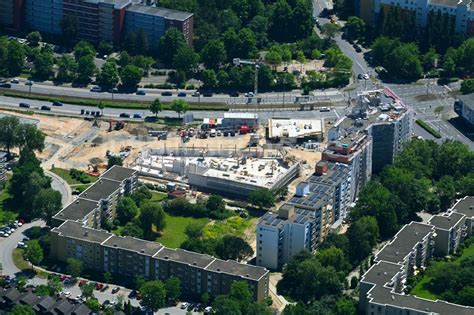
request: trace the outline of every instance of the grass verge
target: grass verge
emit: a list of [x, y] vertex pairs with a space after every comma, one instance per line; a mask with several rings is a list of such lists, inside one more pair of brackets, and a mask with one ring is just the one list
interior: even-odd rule
[[186, 226], [191, 223], [195, 223], [205, 225], [210, 221], [206, 218], [197, 218], [177, 216], [172, 216], [165, 212], [166, 227], [163, 232], [161, 236], [157, 238], [157, 241], [168, 247], [173, 248], [178, 248], [187, 238], [185, 231]]
[[[59, 168], [52, 168], [51, 171], [52, 172], [59, 176], [63, 179], [70, 185], [77, 185], [84, 184], [79, 181], [71, 177], [70, 172], [70, 170]], [[86, 178], [90, 180], [90, 183], [97, 181], [97, 177], [92, 176], [85, 174]], [[86, 185], [91, 185], [89, 184], [85, 184]]]
[[426, 131], [432, 135], [436, 138], [439, 139], [442, 137], [440, 133], [429, 125], [428, 123], [420, 119], [417, 119], [416, 122], [419, 126], [426, 130]]
[[23, 256], [24, 250], [19, 248], [15, 248], [12, 253], [12, 258], [13, 262], [18, 269], [22, 270], [29, 269], [31, 270], [31, 265], [25, 260]]
[[11, 178], [11, 174], [7, 174], [6, 179], [6, 184], [0, 192], [0, 224], [4, 224], [17, 218], [18, 214], [17, 212], [11, 211], [12, 209], [7, 209], [8, 202], [11, 198], [12, 197], [10, 193], [9, 192], [9, 187]]
[[[5, 91], [0, 89], [0, 95], [19, 98], [50, 102], [55, 101], [60, 101], [64, 103], [75, 105], [98, 107], [99, 103], [108, 108], [138, 109], [149, 109], [150, 102], [140, 101], [105, 100], [88, 98], [72, 97], [64, 96], [48, 95], [33, 93], [29, 94], [25, 92], [13, 91]], [[197, 104], [195, 103], [189, 103], [189, 110], [207, 110], [226, 111], [230, 108], [224, 103], [213, 103], [201, 102]], [[163, 102], [163, 110], [170, 110], [170, 102]]]

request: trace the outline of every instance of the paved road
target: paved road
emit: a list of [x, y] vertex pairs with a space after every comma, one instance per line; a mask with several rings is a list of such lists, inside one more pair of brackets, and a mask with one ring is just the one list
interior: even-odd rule
[[56, 190], [60, 192], [62, 196], [62, 202], [63, 206], [64, 206], [70, 203], [73, 199], [72, 190], [70, 186], [59, 176], [50, 171], [46, 170], [44, 170], [46, 176], [50, 177], [52, 179], [51, 186], [54, 190]]
[[[9, 109], [22, 110], [24, 109], [18, 107], [19, 102], [25, 102], [31, 105], [31, 109], [26, 109], [26, 111], [33, 110], [46, 114], [50, 114], [71, 115], [81, 117], [80, 112], [81, 109], [92, 111], [98, 111], [96, 107], [65, 104], [59, 107], [56, 106], [52, 107], [52, 112], [44, 111], [40, 111], [39, 108], [44, 105], [52, 106], [50, 102], [22, 99], [10, 97], [0, 96], [0, 106]], [[275, 110], [256, 111], [260, 119], [266, 119], [272, 117], [288, 117], [297, 118], [322, 117], [333, 118], [337, 116], [333, 111], [327, 112], [320, 112], [316, 110], [312, 111], [286, 110], [275, 109]], [[118, 109], [112, 108], [104, 108], [104, 117], [117, 119], [121, 113], [126, 113], [130, 115], [137, 113], [144, 117], [153, 115], [150, 111], [146, 110]], [[225, 112], [223, 111], [190, 111], [196, 119], [209, 118], [222, 118]], [[159, 117], [177, 117], [177, 112], [167, 110], [160, 112]], [[252, 111], [253, 106], [249, 106], [249, 111]], [[136, 119], [136, 121], [141, 121], [141, 119]]]
[[11, 276], [17, 275], [21, 271], [13, 264], [12, 253], [13, 249], [17, 247], [17, 242], [22, 241], [25, 236], [23, 233], [28, 229], [34, 226], [45, 226], [45, 222], [40, 220], [25, 224], [19, 228], [7, 238], [0, 238], [0, 261], [2, 265], [3, 269], [3, 274]]
[[[102, 92], [103, 93], [92, 92], [87, 88], [75, 88], [68, 86], [56, 86], [50, 82], [37, 82], [31, 87], [24, 84], [27, 79], [19, 79], [21, 84], [12, 84], [11, 89], [2, 89], [6, 91], [13, 90], [13, 91], [30, 92], [30, 87], [32, 93], [48, 95], [64, 96], [86, 98], [109, 100], [138, 101], [152, 101], [157, 98], [161, 99], [164, 102], [170, 102], [176, 99], [183, 99], [183, 97], [177, 97], [178, 90], [167, 90], [173, 92], [173, 96], [161, 96], [161, 92], [166, 90], [149, 89], [144, 88], [140, 90], [146, 91], [146, 95], [126, 94]], [[184, 91], [179, 91], [187, 93], [186, 101], [193, 103], [198, 103], [203, 102], [207, 103], [244, 104], [249, 100], [243, 94], [238, 97], [232, 97], [227, 94], [215, 94], [211, 97], [191, 97], [192, 91]], [[268, 103], [274, 103], [281, 102], [283, 98], [283, 92], [270, 92], [268, 93], [259, 93], [258, 96], [262, 98]], [[321, 98], [326, 97], [336, 102], [340, 97], [338, 90], [329, 90], [329, 92], [319, 92], [318, 94]], [[294, 102], [297, 96], [301, 96], [301, 90], [285, 91], [285, 96], [286, 102]]]

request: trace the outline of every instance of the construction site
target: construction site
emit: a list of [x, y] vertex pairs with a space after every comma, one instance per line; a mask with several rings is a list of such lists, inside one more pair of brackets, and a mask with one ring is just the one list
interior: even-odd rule
[[134, 163], [134, 167], [140, 175], [186, 183], [192, 188], [202, 191], [206, 191], [243, 198], [248, 197], [251, 191], [260, 188], [267, 188], [273, 191], [277, 191], [291, 182], [299, 174], [299, 161], [288, 157], [280, 150], [262, 150], [258, 148], [246, 149], [241, 150], [236, 147], [229, 149], [204, 147], [150, 149], [142, 151]]

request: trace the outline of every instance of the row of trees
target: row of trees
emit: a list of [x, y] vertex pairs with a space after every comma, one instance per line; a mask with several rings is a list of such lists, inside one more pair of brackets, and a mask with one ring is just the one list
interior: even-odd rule
[[13, 170], [13, 174], [9, 188], [11, 198], [8, 202], [10, 208], [19, 212], [24, 219], [43, 218], [50, 224], [51, 217], [61, 209], [61, 194], [50, 187], [50, 179], [45, 176], [39, 160], [35, 156], [35, 151], [42, 151], [44, 147], [44, 134], [34, 126], [29, 124], [21, 124], [18, 118], [7, 116], [0, 119], [0, 146], [7, 151], [10, 156], [11, 150], [16, 149], [20, 151], [20, 157], [17, 164]]

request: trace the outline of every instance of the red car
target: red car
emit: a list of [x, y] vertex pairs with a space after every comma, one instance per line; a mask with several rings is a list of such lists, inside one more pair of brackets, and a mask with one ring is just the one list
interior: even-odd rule
[[60, 275], [59, 278], [62, 283], [67, 277], [66, 275]]
[[104, 285], [100, 283], [96, 283], [96, 290], [101, 290], [104, 286]]
[[83, 279], [84, 280], [80, 280], [78, 286], [79, 284], [79, 288], [80, 287], [86, 284], [87, 282], [87, 281]]

